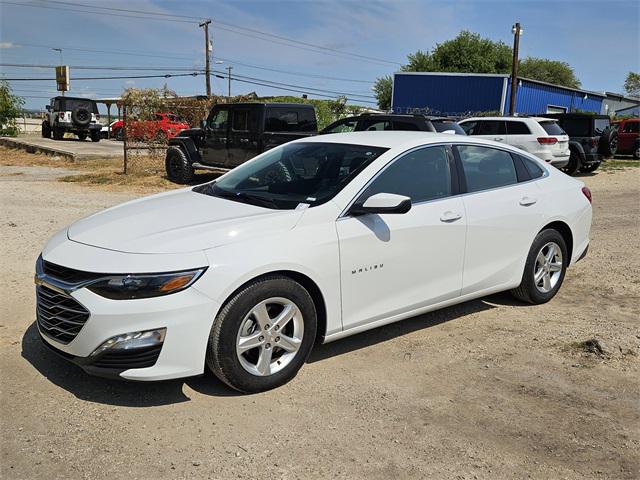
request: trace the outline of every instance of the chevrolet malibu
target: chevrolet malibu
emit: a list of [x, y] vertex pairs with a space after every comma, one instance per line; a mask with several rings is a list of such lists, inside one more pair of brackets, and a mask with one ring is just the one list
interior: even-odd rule
[[470, 299], [508, 290], [525, 303], [540, 304], [551, 300], [561, 287], [567, 268], [587, 254], [592, 213], [590, 192], [583, 184], [515, 147], [479, 139], [421, 132], [359, 132], [306, 138], [272, 149], [210, 183], [135, 200], [82, 219], [52, 236], [36, 263], [37, 325], [44, 344], [92, 374], [135, 380], [160, 380], [202, 374], [207, 367], [226, 384], [242, 392], [258, 392], [279, 386], [294, 378], [316, 343], [328, 342]]

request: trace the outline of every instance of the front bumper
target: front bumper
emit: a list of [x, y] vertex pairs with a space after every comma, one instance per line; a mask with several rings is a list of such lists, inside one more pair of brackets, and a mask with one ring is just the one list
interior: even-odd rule
[[[47, 335], [38, 323], [41, 338], [60, 355], [80, 366], [88, 373], [103, 376], [145, 381], [170, 379], [203, 374], [207, 343], [211, 327], [219, 305], [193, 287], [181, 292], [156, 298], [129, 300], [112, 300], [101, 297], [85, 288], [69, 293], [73, 298], [90, 312], [90, 316], [75, 337], [65, 344]], [[164, 342], [154, 350], [130, 351], [130, 356], [107, 352], [91, 357], [92, 353], [109, 338], [135, 331], [156, 330], [166, 328]], [[109, 360], [114, 368], [110, 368], [104, 360]]]

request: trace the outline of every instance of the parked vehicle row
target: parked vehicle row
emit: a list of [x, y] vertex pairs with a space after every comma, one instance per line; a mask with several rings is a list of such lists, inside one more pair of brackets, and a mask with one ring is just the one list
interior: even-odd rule
[[[243, 137], [265, 152], [204, 185], [169, 191], [111, 208], [74, 223], [50, 239], [36, 264], [37, 326], [45, 345], [90, 373], [117, 378], [152, 381], [202, 374], [206, 367], [229, 386], [245, 393], [276, 388], [292, 379], [307, 360], [313, 346], [492, 293], [510, 290], [519, 300], [538, 305], [552, 299], [562, 285], [566, 270], [588, 252], [592, 196], [584, 184], [514, 146], [461, 135], [415, 132], [357, 132], [311, 136], [312, 112], [285, 105], [253, 104], [214, 109], [194, 154], [203, 161], [242, 163], [243, 158], [227, 156]], [[294, 127], [301, 138], [265, 151], [274, 142], [290, 139]]]

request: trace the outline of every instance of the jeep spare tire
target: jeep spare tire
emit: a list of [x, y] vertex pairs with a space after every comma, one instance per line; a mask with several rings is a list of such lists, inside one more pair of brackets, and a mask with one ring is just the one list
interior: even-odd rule
[[83, 127], [89, 125], [91, 121], [91, 112], [86, 108], [79, 106], [74, 109], [71, 114], [71, 118], [74, 124], [78, 126]]
[[606, 128], [600, 138], [598, 147], [599, 153], [606, 157], [612, 157], [616, 154], [618, 146], [618, 133], [616, 129]]

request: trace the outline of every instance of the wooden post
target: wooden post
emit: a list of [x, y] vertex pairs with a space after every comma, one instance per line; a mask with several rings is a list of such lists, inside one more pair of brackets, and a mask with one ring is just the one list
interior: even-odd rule
[[127, 143], [127, 107], [125, 103], [122, 108], [123, 116], [123, 134], [124, 132], [123, 139], [123, 149], [124, 159], [123, 166], [124, 174], [127, 175], [128, 166]]

